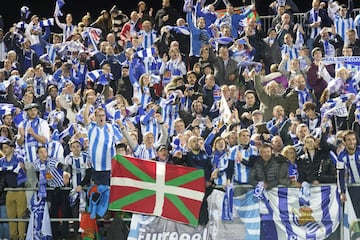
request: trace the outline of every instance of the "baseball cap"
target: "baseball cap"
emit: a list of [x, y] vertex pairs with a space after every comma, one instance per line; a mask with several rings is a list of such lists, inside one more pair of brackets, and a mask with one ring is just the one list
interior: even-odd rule
[[168, 150], [166, 146], [163, 144], [162, 144], [157, 148], [157, 152], [158, 151], [164, 150], [162, 149]]
[[314, 53], [317, 51], [321, 51], [321, 48], [317, 47], [313, 48], [313, 50], [311, 52], [311, 56], [314, 56]]
[[0, 146], [2, 146], [4, 144], [8, 145], [12, 147], [15, 147], [15, 143], [11, 140], [10, 139], [5, 137], [1, 137], [0, 140]]
[[36, 103], [29, 103], [31, 104], [27, 104], [25, 105], [23, 110], [25, 111], [29, 110], [33, 108], [35, 108], [39, 109], [39, 105]]

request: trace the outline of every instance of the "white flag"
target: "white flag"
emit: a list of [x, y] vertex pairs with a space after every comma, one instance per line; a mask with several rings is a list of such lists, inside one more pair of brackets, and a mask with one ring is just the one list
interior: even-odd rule
[[354, 209], [352, 201], [348, 192], [347, 190], [346, 192], [346, 196], [347, 200], [344, 205], [344, 214], [343, 218], [344, 224], [344, 240], [351, 240], [351, 236], [353, 232], [352, 229], [355, 223], [357, 223], [357, 218]]
[[231, 117], [231, 111], [226, 100], [224, 95], [222, 94], [221, 93], [220, 106], [219, 110], [220, 118], [223, 122], [224, 123], [228, 123]]

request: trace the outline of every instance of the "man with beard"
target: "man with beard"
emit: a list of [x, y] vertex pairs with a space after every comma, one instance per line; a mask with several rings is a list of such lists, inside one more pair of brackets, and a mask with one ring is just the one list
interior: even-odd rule
[[[338, 174], [338, 182], [340, 186], [341, 192], [340, 198], [343, 203], [348, 200], [346, 196], [345, 181], [346, 170], [349, 174], [348, 175], [349, 179], [349, 183], [353, 184], [356, 183], [360, 183], [360, 174], [359, 170], [360, 164], [359, 160], [360, 158], [360, 146], [357, 145], [356, 134], [354, 131], [350, 130], [344, 133], [343, 139], [345, 144], [345, 149], [339, 153], [338, 158], [337, 164]], [[353, 203], [358, 203], [360, 200], [360, 196], [358, 193], [358, 187], [352, 186], [348, 186], [348, 191], [350, 196]], [[356, 215], [360, 216], [360, 204], [353, 204]]]
[[[295, 85], [294, 83], [295, 88], [291, 89], [289, 87], [285, 94], [284, 93], [286, 100], [285, 113], [287, 116], [291, 113], [292, 113], [296, 114], [296, 110], [298, 109], [302, 110], [303, 109], [303, 105], [307, 102], [315, 102], [316, 97], [315, 96], [311, 89], [308, 89], [306, 85], [306, 81], [305, 77], [301, 74], [297, 74], [294, 78]], [[301, 111], [301, 116], [304, 117], [306, 113], [302, 112]]]
[[278, 88], [278, 84], [273, 80], [267, 83], [265, 87], [264, 88], [261, 78], [260, 74], [256, 74], [255, 77], [255, 87], [257, 94], [258, 97], [260, 101], [260, 109], [263, 113], [264, 119], [262, 120], [267, 121], [271, 120], [273, 108], [278, 105], [285, 106], [285, 100], [282, 95], [278, 94], [277, 95]]
[[206, 151], [200, 148], [199, 139], [197, 136], [191, 136], [188, 140], [188, 146], [190, 150], [183, 156], [183, 162], [185, 166], [192, 167], [199, 169], [204, 169], [206, 189], [204, 198], [201, 207], [199, 217], [199, 225], [206, 225], [209, 219], [208, 213], [207, 198], [211, 193], [212, 191], [213, 180], [216, 176], [212, 176], [212, 170], [211, 157], [207, 155]]
[[133, 87], [130, 80], [129, 75], [129, 65], [125, 64], [124, 64], [122, 66], [122, 76], [120, 80], [119, 78], [117, 85], [118, 85], [118, 89], [117, 93], [118, 93], [125, 97], [125, 98], [131, 106], [132, 102], [133, 92]]
[[250, 171], [249, 182], [255, 187], [260, 181], [264, 181], [264, 189], [270, 189], [279, 185], [288, 185], [288, 166], [286, 161], [281, 158], [275, 156], [272, 151], [272, 147], [269, 143], [264, 143], [259, 149], [260, 155], [253, 166]]
[[[18, 134], [16, 138], [17, 144], [24, 147], [26, 155], [25, 156], [25, 166], [27, 177], [26, 187], [35, 187], [37, 182], [38, 182], [33, 163], [37, 158], [37, 151], [38, 147], [46, 145], [50, 139], [50, 129], [47, 121], [39, 117], [39, 105], [35, 103], [25, 105], [24, 110], [27, 114], [27, 118], [20, 123], [19, 126]], [[27, 191], [27, 201], [30, 202], [32, 195], [32, 191]]]
[[[192, 69], [194, 65], [200, 58], [200, 52], [201, 48], [203, 45], [207, 45], [211, 36], [206, 28], [206, 22], [204, 17], [200, 17], [196, 19], [196, 24], [194, 24], [193, 17], [193, 15], [191, 5], [183, 7], [186, 9], [186, 18], [190, 32], [190, 68]], [[187, 2], [184, 3], [187, 4]]]

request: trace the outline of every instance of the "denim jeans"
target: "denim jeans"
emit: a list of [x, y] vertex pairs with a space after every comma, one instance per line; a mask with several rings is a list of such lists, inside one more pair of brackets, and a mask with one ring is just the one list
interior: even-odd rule
[[[0, 238], [3, 239], [10, 239], [9, 229], [9, 225], [8, 222], [0, 222]], [[4, 205], [0, 205], [0, 218], [2, 219], [6, 219], [7, 217], [6, 206]]]

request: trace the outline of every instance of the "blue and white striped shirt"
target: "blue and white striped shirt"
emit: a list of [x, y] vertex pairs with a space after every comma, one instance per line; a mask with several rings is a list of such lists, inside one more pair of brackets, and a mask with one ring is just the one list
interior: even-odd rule
[[349, 175], [348, 182], [351, 183], [360, 183], [360, 146], [356, 146], [358, 147], [353, 155], [349, 155], [349, 153], [345, 150], [339, 153], [338, 158], [337, 165], [337, 169], [341, 170], [345, 169], [347, 170]]
[[91, 160], [88, 154], [84, 152], [81, 152], [79, 156], [75, 156], [71, 153], [65, 157], [65, 165], [70, 166], [72, 171], [71, 174], [71, 186], [74, 187], [78, 186], [84, 178], [86, 174], [86, 170], [92, 168], [92, 165]]
[[[235, 162], [234, 167], [235, 165], [233, 180], [238, 183], [248, 183], [250, 172], [250, 168], [242, 163], [244, 161], [248, 161], [250, 160], [250, 156], [257, 156], [258, 154], [258, 149], [254, 146], [250, 145], [247, 149], [244, 148], [240, 145], [236, 145], [230, 149], [230, 153], [229, 160]], [[240, 161], [237, 155], [241, 155], [242, 160]]]
[[134, 156], [138, 158], [152, 160], [156, 158], [156, 151], [155, 147], [150, 148], [146, 148], [145, 144], [139, 144], [141, 145], [137, 145], [137, 146], [134, 150]]
[[45, 162], [41, 162], [41, 160], [40, 159], [36, 159], [34, 163], [34, 167], [36, 171], [40, 171], [44, 166], [42, 165], [45, 165], [46, 173], [46, 177], [48, 186], [56, 188], [56, 187], [60, 187], [64, 186], [63, 177], [63, 173], [62, 169], [57, 168], [58, 162], [56, 159], [52, 158], [48, 158]]
[[87, 127], [88, 132], [89, 146], [89, 152], [92, 163], [95, 171], [107, 171], [111, 170], [111, 160], [115, 154], [115, 144], [120, 141], [123, 137], [118, 127], [114, 125], [107, 123], [102, 127], [99, 127], [95, 122], [91, 122]]
[[57, 161], [63, 164], [64, 162], [64, 149], [62, 145], [59, 141], [53, 140], [49, 142], [48, 147], [48, 155], [51, 159], [52, 158], [59, 160]]
[[[310, 15], [309, 23], [319, 22], [321, 21], [321, 17], [319, 15], [319, 11], [314, 11], [316, 10], [312, 9], [311, 8]], [[318, 35], [320, 32], [321, 28], [319, 27], [315, 28], [311, 28], [311, 32], [310, 37], [311, 39], [315, 39]]]
[[179, 108], [180, 108], [179, 104], [166, 103], [166, 101], [162, 101], [164, 102], [159, 104], [162, 108], [162, 115], [163, 121], [167, 124], [168, 128], [168, 134], [169, 136], [173, 136], [175, 133], [174, 122], [179, 116]]
[[138, 34], [140, 36], [143, 38], [142, 45], [143, 49], [150, 48], [154, 43], [157, 37], [157, 32], [154, 30], [150, 30], [149, 32], [143, 31], [145, 30], [140, 30]]
[[290, 63], [292, 59], [298, 59], [299, 57], [299, 51], [294, 44], [291, 46], [284, 44], [281, 49], [282, 58], [284, 58], [286, 54], [289, 54], [289, 59], [286, 64], [285, 66], [285, 70], [290, 71]]
[[134, 92], [133, 93], [133, 97], [135, 97], [140, 100], [140, 104], [145, 110], [147, 103], [149, 103], [151, 101], [150, 88], [148, 87], [143, 87], [143, 91], [141, 90], [141, 86], [137, 83], [139, 82], [135, 82], [133, 85]]
[[153, 115], [154, 114], [154, 110], [152, 108], [150, 111], [140, 117], [141, 128], [141, 132], [144, 136], [145, 133], [150, 132], [153, 134], [155, 142], [158, 141], [158, 140], [160, 136], [160, 125], [156, 119]]
[[334, 21], [336, 31], [341, 37], [344, 41], [344, 43], [345, 45], [349, 43], [348, 40], [346, 33], [347, 29], [354, 29], [355, 27], [354, 21], [351, 17], [349, 18], [344, 18], [338, 15], [336, 15]]
[[26, 155], [25, 159], [29, 162], [33, 162], [36, 160], [37, 156], [37, 148], [44, 145], [39, 142], [29, 134], [27, 130], [31, 127], [34, 129], [35, 133], [46, 138], [48, 142], [50, 138], [50, 131], [48, 123], [43, 119], [42, 119], [38, 117], [32, 120], [28, 119], [24, 120], [19, 124], [19, 128], [23, 127], [25, 131], [24, 142], [24, 146]]

